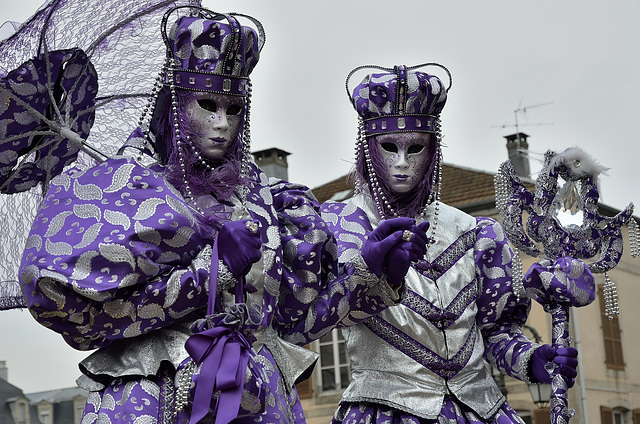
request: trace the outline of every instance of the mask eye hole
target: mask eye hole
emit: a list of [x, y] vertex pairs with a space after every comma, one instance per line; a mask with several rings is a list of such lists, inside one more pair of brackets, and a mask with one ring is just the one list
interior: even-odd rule
[[198, 104], [201, 108], [211, 112], [216, 112], [217, 110], [217, 105], [213, 100], [207, 99], [198, 99], [197, 102]]
[[242, 107], [238, 105], [230, 105], [227, 109], [226, 113], [228, 114], [226, 115], [233, 115], [231, 116], [239, 115], [242, 111]]
[[407, 151], [408, 154], [416, 154], [420, 153], [424, 150], [424, 146], [419, 144], [414, 144], [409, 147]]
[[394, 143], [385, 142], [380, 144], [380, 147], [384, 150], [391, 153], [396, 153], [398, 152], [398, 148], [397, 147]]

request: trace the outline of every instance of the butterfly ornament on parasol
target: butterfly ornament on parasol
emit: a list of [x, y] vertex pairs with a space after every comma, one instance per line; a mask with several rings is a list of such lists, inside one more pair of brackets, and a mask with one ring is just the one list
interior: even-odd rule
[[[521, 279], [527, 295], [541, 304], [552, 317], [554, 348], [567, 347], [571, 342], [568, 323], [569, 307], [585, 307], [595, 299], [595, 282], [592, 277], [588, 280], [577, 278], [586, 273], [605, 273], [605, 298], [606, 314], [611, 318], [619, 312], [616, 289], [606, 272], [616, 267], [622, 256], [623, 239], [621, 229], [624, 224], [628, 226], [632, 258], [640, 254], [640, 233], [637, 223], [632, 215], [634, 208], [631, 202], [623, 211], [612, 217], [602, 216], [598, 209], [598, 176], [607, 170], [580, 148], [572, 147], [560, 153], [547, 150], [543, 167], [536, 181], [534, 192], [529, 191], [520, 179], [509, 161], [503, 162], [495, 179], [496, 203], [507, 236], [514, 247], [530, 256], [543, 258], [517, 279]], [[568, 405], [568, 385], [551, 362], [547, 368], [551, 378], [552, 389], [551, 408], [551, 422], [555, 424], [567, 422], [575, 413]], [[599, 253], [599, 258], [588, 264], [580, 260], [593, 258]], [[552, 274], [563, 278], [550, 278]]]
[[51, 179], [74, 161], [81, 149], [99, 162], [107, 157], [84, 143], [95, 118], [95, 98], [98, 91], [98, 79], [94, 68], [86, 54], [80, 49], [66, 49], [49, 52], [29, 60], [0, 80], [0, 192], [10, 194], [26, 191], [41, 183], [46, 186]]
[[50, 181], [68, 167], [88, 168], [117, 155], [137, 125], [139, 113], [153, 96], [157, 73], [165, 59], [163, 41], [156, 31], [166, 10], [181, 5], [200, 6], [200, 0], [104, 0], [98, 9], [90, 7], [83, 0], [48, 0], [22, 25], [11, 25], [15, 31], [0, 42], [0, 217], [0, 259], [0, 310], [25, 307], [19, 285], [17, 272], [28, 233]]

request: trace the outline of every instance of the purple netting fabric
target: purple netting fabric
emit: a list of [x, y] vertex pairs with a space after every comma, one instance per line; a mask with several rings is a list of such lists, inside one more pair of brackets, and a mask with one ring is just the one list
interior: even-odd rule
[[[86, 0], [51, 0], [43, 6], [12, 35], [0, 42], [0, 77], [5, 77], [11, 71], [32, 58], [45, 55], [55, 50], [79, 48], [86, 53], [98, 76], [98, 90], [95, 107], [95, 121], [86, 142], [107, 157], [114, 156], [135, 127], [165, 59], [165, 48], [160, 32], [160, 23], [165, 12], [174, 6], [187, 5], [200, 6], [200, 0], [105, 0], [87, 5]], [[0, 309], [21, 306], [21, 300], [12, 295], [16, 291], [17, 270], [27, 236], [43, 194], [42, 186], [38, 185], [27, 192], [0, 196], [0, 247], [0, 297], [18, 300], [10, 305], [0, 304]], [[93, 166], [97, 161], [81, 150], [75, 163], [80, 166]], [[4, 135], [0, 134], [0, 153], [11, 148]], [[1, 26], [5, 36], [15, 24]], [[23, 160], [35, 160], [34, 152], [29, 152]], [[31, 136], [29, 130], [23, 135]], [[48, 181], [53, 174], [43, 180]]]

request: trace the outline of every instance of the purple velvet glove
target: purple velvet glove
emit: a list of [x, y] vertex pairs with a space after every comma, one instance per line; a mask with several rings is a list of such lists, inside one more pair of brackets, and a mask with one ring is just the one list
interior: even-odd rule
[[530, 367], [532, 376], [541, 383], [551, 383], [551, 376], [545, 367], [546, 363], [553, 362], [556, 367], [556, 371], [564, 377], [568, 387], [573, 387], [577, 374], [578, 358], [578, 351], [575, 347], [555, 348], [550, 345], [546, 344], [540, 346], [533, 354], [531, 358]]
[[[426, 251], [427, 238], [425, 233], [429, 224], [425, 222], [416, 227], [414, 218], [397, 217], [382, 221], [369, 235], [363, 246], [362, 256], [369, 269], [379, 277], [386, 267], [388, 280], [393, 285], [399, 284], [404, 277], [412, 261], [422, 258]], [[403, 240], [403, 235], [406, 230], [413, 235], [411, 240]]]
[[401, 283], [405, 276], [412, 262], [423, 258], [426, 253], [427, 241], [426, 231], [429, 227], [429, 222], [423, 222], [417, 226], [413, 224], [409, 230], [414, 234], [412, 241], [403, 240], [391, 247], [386, 257], [385, 266], [387, 274], [387, 280], [392, 285], [397, 285]]
[[247, 273], [253, 263], [257, 262], [261, 258], [262, 254], [260, 249], [262, 244], [257, 223], [251, 220], [229, 221], [221, 228], [217, 237], [219, 257], [226, 264], [230, 271], [236, 278]]
[[401, 240], [404, 230], [410, 230], [411, 226], [415, 226], [415, 219], [400, 217], [381, 221], [379, 225], [369, 234], [363, 246], [362, 253], [362, 258], [368, 266], [370, 270], [378, 276], [382, 274], [383, 269], [385, 265], [386, 255], [393, 246]]

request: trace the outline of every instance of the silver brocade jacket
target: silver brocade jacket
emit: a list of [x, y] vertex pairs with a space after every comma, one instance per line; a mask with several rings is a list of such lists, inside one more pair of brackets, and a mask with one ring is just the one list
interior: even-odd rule
[[[343, 330], [352, 372], [352, 381], [342, 396], [342, 402], [370, 402], [387, 405], [424, 418], [435, 419], [440, 412], [444, 396], [448, 394], [486, 419], [492, 417], [503, 404], [505, 400], [485, 364], [483, 358], [502, 372], [524, 381], [529, 381], [528, 370], [529, 359], [537, 346], [522, 334], [521, 328], [529, 313], [530, 303], [527, 298], [517, 298], [512, 289], [512, 259], [514, 254], [500, 225], [490, 218], [475, 218], [441, 203], [434, 234], [429, 230], [427, 234], [436, 241], [430, 245], [424, 261], [412, 265], [406, 277], [406, 293], [400, 305], [393, 306], [358, 325]], [[364, 235], [358, 227], [360, 222], [369, 222], [374, 229], [380, 222], [368, 196], [359, 194], [346, 203], [325, 203], [322, 208], [324, 220], [331, 222], [340, 244], [340, 262], [347, 261], [357, 252]], [[424, 218], [419, 218], [418, 222], [433, 219], [434, 209], [432, 205]]]

